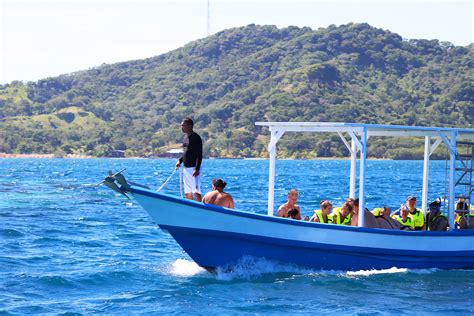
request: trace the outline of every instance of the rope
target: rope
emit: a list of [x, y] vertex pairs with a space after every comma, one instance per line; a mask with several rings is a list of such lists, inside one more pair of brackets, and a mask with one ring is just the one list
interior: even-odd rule
[[177, 169], [174, 169], [174, 170], [170, 176], [168, 178], [157, 190], [158, 193], [171, 179], [176, 172]]

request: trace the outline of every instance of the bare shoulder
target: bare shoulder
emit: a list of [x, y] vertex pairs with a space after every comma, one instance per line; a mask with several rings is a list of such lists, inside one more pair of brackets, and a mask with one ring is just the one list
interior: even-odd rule
[[227, 193], [227, 198], [229, 201], [233, 201], [233, 199], [232, 195], [228, 194]]
[[208, 203], [208, 204], [213, 202], [213, 198], [214, 199], [216, 194], [215, 193], [214, 191], [209, 191], [211, 192], [206, 193], [203, 198], [203, 200], [202, 198], [203, 203]]
[[285, 204], [287, 203], [283, 204], [278, 208], [278, 211], [277, 216], [281, 217], [285, 217], [286, 214], [285, 214], [287, 210], [287, 205]]

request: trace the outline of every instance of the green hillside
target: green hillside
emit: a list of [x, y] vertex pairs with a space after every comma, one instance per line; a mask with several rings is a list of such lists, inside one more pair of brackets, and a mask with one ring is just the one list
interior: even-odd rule
[[[396, 34], [363, 24], [349, 24], [316, 30], [294, 27], [279, 29], [273, 26], [249, 26], [227, 30], [156, 57], [102, 66], [83, 71], [28, 83], [14, 82], [0, 87], [0, 152], [15, 153], [76, 153], [104, 156], [114, 149], [126, 150], [127, 155], [156, 155], [179, 145], [182, 139], [179, 123], [186, 116], [194, 117], [197, 130], [205, 140], [205, 154], [218, 157], [241, 156], [265, 156], [268, 132], [254, 125], [254, 121], [333, 121], [388, 124], [474, 127], [474, 46], [460, 47], [435, 40], [406, 40]], [[283, 137], [279, 145], [280, 155], [288, 157], [324, 157], [348, 155], [337, 135], [321, 139], [309, 133]], [[369, 156], [391, 158], [416, 158], [421, 156], [423, 140], [400, 140], [396, 142], [375, 138], [369, 148]]]

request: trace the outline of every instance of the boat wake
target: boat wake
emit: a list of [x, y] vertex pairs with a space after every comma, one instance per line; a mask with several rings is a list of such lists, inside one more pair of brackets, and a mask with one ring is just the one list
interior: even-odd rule
[[384, 274], [410, 273], [417, 274], [430, 274], [438, 271], [440, 270], [436, 268], [422, 269], [412, 269], [392, 267], [392, 268], [388, 269], [374, 270], [367, 270], [351, 271], [347, 271], [346, 274], [349, 277], [367, 277], [375, 275]]
[[236, 279], [246, 279], [244, 280], [254, 279], [267, 274], [282, 273], [301, 274], [301, 275], [313, 273], [314, 271], [310, 269], [303, 268], [293, 264], [279, 262], [262, 258], [258, 258], [250, 256], [243, 256], [240, 260], [233, 264], [217, 268], [216, 273], [216, 279], [224, 281], [230, 281]]
[[373, 270], [367, 270], [351, 271], [347, 271], [346, 274], [348, 276], [369, 276], [381, 274], [405, 273], [409, 270], [405, 268], [399, 268], [393, 267], [389, 269]]
[[[216, 279], [222, 281], [231, 281], [237, 279], [250, 280], [258, 278], [264, 275], [287, 273], [299, 275], [306, 275], [311, 277], [334, 276], [351, 278], [366, 277], [370, 277], [375, 275], [390, 274], [404, 274], [408, 273], [421, 274], [430, 274], [440, 270], [435, 268], [431, 269], [410, 269], [393, 267], [388, 269], [374, 270], [345, 271], [337, 270], [315, 270], [301, 267], [293, 264], [283, 263], [263, 258], [258, 258], [249, 256], [245, 256], [236, 263], [217, 268], [215, 272]], [[193, 277], [198, 275], [207, 274], [206, 270], [198, 265], [193, 260], [178, 259], [169, 266], [169, 274], [179, 277]]]

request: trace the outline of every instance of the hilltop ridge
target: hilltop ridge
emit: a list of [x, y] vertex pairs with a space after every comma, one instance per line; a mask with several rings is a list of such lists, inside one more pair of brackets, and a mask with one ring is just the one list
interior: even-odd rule
[[[332, 121], [387, 124], [474, 127], [474, 84], [473, 45], [462, 47], [435, 40], [407, 40], [394, 33], [364, 24], [351, 24], [318, 29], [251, 25], [226, 30], [155, 57], [107, 65], [28, 83], [15, 82], [0, 87], [0, 152], [19, 153], [106, 155], [113, 149], [125, 150], [128, 155], [156, 155], [179, 145], [182, 137], [178, 124], [183, 117], [190, 116], [196, 120], [196, 129], [204, 139], [206, 155], [221, 157], [265, 157], [268, 133], [255, 125], [254, 121]], [[338, 136], [323, 139], [306, 133], [282, 138], [278, 148], [283, 157], [329, 157], [348, 155]], [[420, 142], [410, 140], [390, 141], [376, 139], [369, 148], [369, 155], [378, 158], [416, 158], [421, 155]]]

